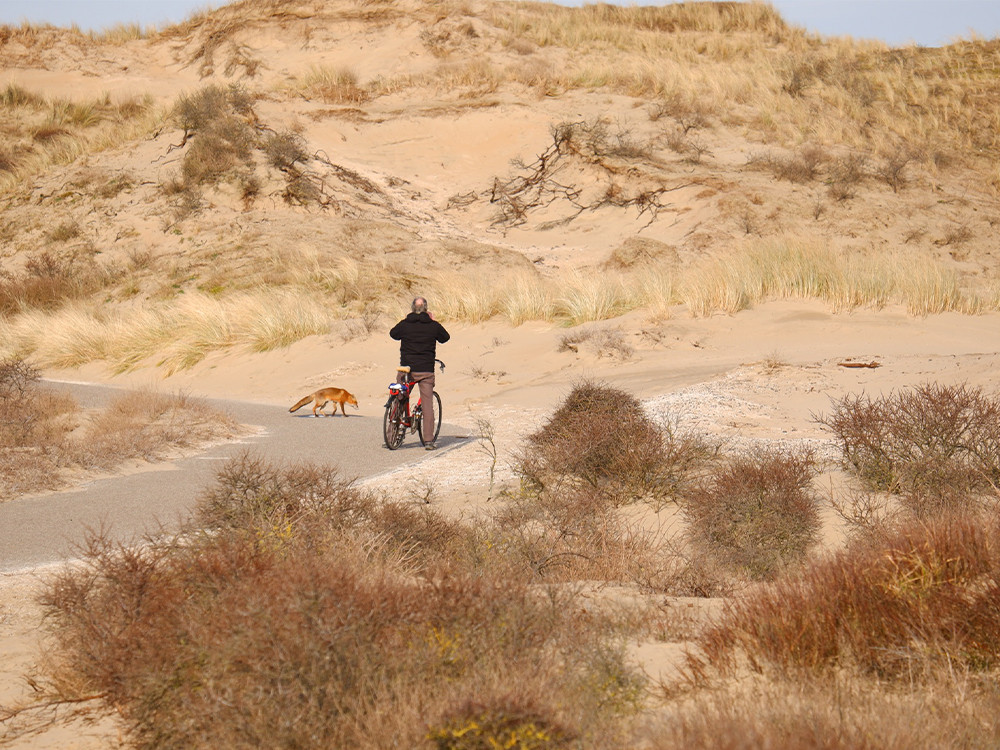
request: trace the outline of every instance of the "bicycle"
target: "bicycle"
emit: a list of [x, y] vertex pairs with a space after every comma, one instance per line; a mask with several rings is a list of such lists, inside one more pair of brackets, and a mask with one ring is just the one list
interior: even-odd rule
[[[422, 428], [422, 399], [419, 400], [411, 413], [409, 406], [409, 398], [414, 382], [409, 376], [410, 367], [398, 367], [397, 372], [408, 374], [406, 379], [403, 383], [396, 382], [389, 385], [389, 397], [386, 403], [383, 421], [383, 434], [385, 445], [389, 450], [395, 450], [401, 445], [408, 430], [417, 434], [422, 445], [426, 445]], [[435, 427], [431, 442], [436, 441], [440, 432], [442, 421], [442, 407], [440, 397], [436, 390], [433, 391], [435, 420]], [[440, 360], [435, 360], [443, 372], [445, 364]]]

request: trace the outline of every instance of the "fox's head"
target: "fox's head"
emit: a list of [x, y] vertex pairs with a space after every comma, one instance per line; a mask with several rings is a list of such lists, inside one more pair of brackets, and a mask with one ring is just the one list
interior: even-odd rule
[[359, 408], [358, 402], [355, 396], [353, 395], [349, 395], [346, 402], [352, 405], [357, 409]]

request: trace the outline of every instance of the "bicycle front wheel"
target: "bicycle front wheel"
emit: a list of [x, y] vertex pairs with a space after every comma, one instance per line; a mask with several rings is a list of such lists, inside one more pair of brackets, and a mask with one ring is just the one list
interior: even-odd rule
[[383, 434], [386, 447], [393, 450], [399, 447], [403, 440], [405, 433], [405, 426], [403, 422], [404, 409], [402, 404], [397, 398], [393, 398], [386, 404], [383, 422]]
[[[434, 418], [435, 422], [433, 435], [431, 442], [436, 441], [440, 432], [442, 420], [442, 409], [440, 396], [435, 390], [432, 395], [434, 400]], [[417, 431], [421, 444], [426, 445], [422, 427], [423, 412], [420, 417], [421, 423]]]

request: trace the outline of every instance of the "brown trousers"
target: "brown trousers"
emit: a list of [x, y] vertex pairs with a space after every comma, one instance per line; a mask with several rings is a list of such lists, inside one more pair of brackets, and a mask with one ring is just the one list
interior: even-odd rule
[[397, 382], [405, 383], [409, 377], [418, 386], [421, 402], [423, 415], [422, 422], [422, 431], [424, 442], [428, 443], [433, 441], [434, 437], [435, 420], [433, 392], [435, 383], [435, 374], [431, 372], [412, 372], [408, 374], [400, 372], [397, 377]]

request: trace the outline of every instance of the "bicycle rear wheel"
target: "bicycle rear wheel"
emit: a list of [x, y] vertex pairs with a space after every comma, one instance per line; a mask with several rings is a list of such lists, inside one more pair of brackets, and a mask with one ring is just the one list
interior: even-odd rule
[[[440, 432], [442, 420], [442, 413], [441, 400], [438, 393], [435, 390], [432, 395], [434, 400], [434, 417], [435, 423], [433, 436], [431, 442], [436, 441]], [[426, 445], [422, 427], [423, 413], [421, 410], [420, 423], [417, 429], [417, 433], [420, 439], [421, 445]]]
[[403, 405], [398, 398], [393, 398], [386, 404], [383, 422], [383, 434], [386, 447], [392, 450], [398, 448], [401, 444], [405, 435], [405, 426], [403, 423], [404, 410]]

